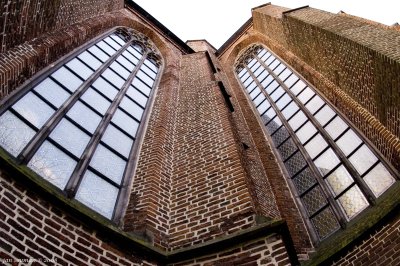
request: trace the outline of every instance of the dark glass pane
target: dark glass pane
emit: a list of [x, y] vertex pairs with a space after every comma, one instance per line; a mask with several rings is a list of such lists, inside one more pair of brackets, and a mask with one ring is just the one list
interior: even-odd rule
[[313, 174], [309, 168], [306, 168], [292, 179], [295, 186], [297, 190], [299, 195], [303, 194], [306, 191], [311, 187], [317, 182]]
[[266, 125], [267, 131], [271, 134], [273, 134], [282, 124], [281, 119], [280, 121], [279, 117], [276, 117]]
[[143, 107], [145, 107], [147, 102], [148, 98], [142, 94], [137, 90], [134, 87], [130, 86], [126, 94], [138, 103]]
[[73, 92], [84, 82], [80, 79], [74, 74], [64, 67], [61, 67], [60, 69], [55, 72], [51, 75], [53, 77], [71, 92]]
[[291, 177], [293, 176], [303, 168], [306, 166], [306, 162], [300, 152], [296, 152], [292, 157], [285, 162], [286, 168], [288, 172]]
[[281, 127], [280, 129], [275, 132], [272, 136], [272, 138], [274, 142], [276, 147], [278, 146], [285, 140], [289, 137], [289, 133], [287, 131], [285, 127]]
[[45, 123], [53, 114], [55, 112], [52, 108], [39, 98], [31, 92], [28, 92], [25, 96], [11, 107], [31, 123], [35, 126], [40, 129]]
[[75, 58], [76, 59], [73, 59], [69, 62], [66, 65], [78, 75], [85, 80], [89, 78], [93, 73], [93, 70], [92, 70], [88, 67], [82, 63], [82, 62]]
[[339, 229], [339, 224], [330, 207], [326, 208], [321, 212], [317, 215], [311, 219], [317, 232], [319, 237], [323, 239], [327, 237]]
[[285, 160], [292, 154], [297, 150], [297, 146], [295, 144], [292, 140], [291, 138], [287, 140], [278, 148], [278, 149], [281, 155], [283, 161], [284, 160]]
[[92, 86], [102, 93], [108, 98], [111, 100], [113, 100], [117, 94], [118, 92], [118, 90], [105, 80], [103, 78], [99, 77], [93, 84]]
[[310, 216], [313, 214], [327, 203], [326, 199], [319, 186], [316, 186], [310, 191], [302, 197], [302, 201], [306, 208]]
[[51, 103], [58, 108], [70, 97], [70, 94], [63, 89], [53, 81], [49, 78], [46, 78], [46, 79], [36, 86], [34, 90], [37, 92]]

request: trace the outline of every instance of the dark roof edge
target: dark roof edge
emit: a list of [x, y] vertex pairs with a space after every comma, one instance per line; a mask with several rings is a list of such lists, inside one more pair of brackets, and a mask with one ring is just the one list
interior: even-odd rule
[[209, 42], [205, 39], [194, 39], [192, 40], [188, 40], [187, 39], [186, 44], [189, 42], [203, 41], [207, 43], [212, 48], [216, 51], [218, 50]]
[[255, 7], [251, 9], [252, 11], [259, 8], [264, 7], [268, 5], [271, 5], [271, 2], [270, 2], [263, 4]]
[[247, 29], [253, 22], [252, 17], [250, 17], [232, 36], [215, 52], [216, 56], [219, 56], [223, 52], [237, 39], [242, 35], [243, 31]]
[[132, 8], [132, 9], [136, 11], [145, 18], [151, 23], [179, 46], [184, 52], [189, 53], [194, 53], [194, 50], [191, 48], [183, 41], [172, 32], [160, 22], [140, 6], [133, 1], [131, 0], [125, 0], [125, 5]]

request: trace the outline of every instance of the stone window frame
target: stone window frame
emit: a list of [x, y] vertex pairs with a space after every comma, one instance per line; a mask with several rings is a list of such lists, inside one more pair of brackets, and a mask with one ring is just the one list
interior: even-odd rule
[[[45, 183], [49, 183], [51, 188], [69, 199], [73, 199], [91, 210], [117, 224], [121, 224], [129, 199], [129, 193], [146, 127], [163, 71], [163, 59], [157, 48], [147, 36], [128, 27], [114, 27], [87, 42], [78, 48], [64, 56], [35, 75], [28, 81], [0, 102], [0, 118], [6, 113], [10, 113], [31, 130], [36, 131], [33, 136], [16, 155], [0, 145], [0, 150], [23, 168], [27, 168], [29, 162], [46, 141], [57, 149], [76, 161], [72, 173], [67, 179], [66, 185], [63, 189], [42, 177]], [[104, 181], [118, 189], [114, 207], [111, 215], [107, 217], [86, 204], [74, 199], [84, 176], [89, 170]], [[66, 121], [71, 125], [87, 135], [89, 139], [80, 156], [74, 155], [72, 151], [50, 137], [61, 121]], [[100, 144], [115, 156], [125, 161], [125, 166], [119, 183], [114, 181], [99, 170], [89, 164]], [[33, 95], [54, 111], [43, 125], [36, 126], [25, 117], [12, 108], [16, 104], [28, 94]], [[78, 102], [88, 110], [99, 115], [101, 119], [93, 133], [67, 114]], [[132, 142], [129, 152], [124, 155], [102, 139], [110, 124]], [[36, 88], [47, 80], [52, 82], [62, 89], [63, 93], [69, 93], [66, 100], [56, 106], [52, 100], [40, 94]], [[51, 76], [62, 68], [67, 69], [69, 73], [81, 80], [79, 85], [74, 91], [68, 88], [70, 80], [63, 83], [58, 79]], [[117, 111], [123, 114], [137, 124], [136, 132], [131, 134], [118, 125], [112, 119]], [[91, 104], [81, 98], [89, 90], [109, 103], [107, 110], [102, 113], [98, 110], [96, 104]], [[107, 97], [101, 89], [91, 86], [100, 78], [116, 91], [115, 97], [111, 98]], [[107, 51], [96, 45], [104, 42], [108, 45], [107, 49], [115, 45], [113, 52], [106, 58], [100, 59], [99, 54], [92, 53], [88, 50], [94, 47], [107, 55]], [[123, 101], [130, 101], [130, 107], [135, 106], [143, 112], [137, 117], [120, 105]], [[118, 88], [103, 75], [107, 71], [125, 82]], [[80, 58], [84, 52], [101, 65], [96, 68]], [[142, 58], [136, 58], [136, 63], [125, 57], [128, 53], [133, 59], [133, 52], [142, 53]], [[149, 90], [146, 94], [138, 86], [132, 85], [139, 80]], [[73, 61], [84, 67], [79, 71], [68, 65]], [[129, 94], [130, 90], [146, 100], [145, 104]], [[82, 78], [85, 69], [89, 69], [93, 72], [86, 78]], [[28, 169], [29, 175], [36, 176], [41, 176], [32, 169]], [[124, 77], [120, 75], [122, 71], [130, 74]], [[120, 67], [119, 72], [111, 67]], [[123, 65], [121, 60], [127, 60]]]
[[[346, 228], [347, 224], [367, 208], [376, 204], [376, 199], [396, 183], [399, 178], [399, 174], [384, 158], [352, 123], [313, 86], [294, 70], [283, 60], [264, 45], [256, 43], [245, 48], [237, 57], [234, 67], [235, 75], [247, 95], [248, 100], [263, 127], [263, 131], [274, 147], [289, 185], [297, 200], [300, 211], [307, 226], [314, 242], [318, 243], [332, 235], [341, 228]], [[367, 205], [350, 216], [345, 211], [345, 210], [337, 200], [353, 188], [361, 188], [361, 192]], [[393, 182], [382, 191], [373, 191], [364, 180], [366, 176], [378, 167], [383, 166], [385, 171], [391, 176]], [[329, 208], [338, 225], [328, 233], [321, 236], [311, 220]], [[377, 160], [361, 174], [350, 162], [350, 158], [362, 148], [366, 148]], [[326, 180], [337, 170], [343, 167], [353, 180], [350, 184], [337, 194], [335, 192]], [[324, 196], [325, 203], [317, 207], [317, 210], [310, 214], [302, 198], [316, 188], [320, 189], [320, 194]], [[328, 153], [329, 150], [339, 162], [326, 173], [322, 173], [315, 163], [317, 159]], [[314, 183], [300, 193], [293, 180], [307, 170], [314, 176]], [[344, 151], [344, 145], [339, 148], [337, 142], [349, 132], [355, 135], [355, 138], [361, 141], [349, 153]], [[285, 163], [297, 154], [301, 155], [306, 164], [295, 173], [289, 173]], [[311, 156], [305, 147], [318, 136], [327, 145], [316, 154]], [[329, 134], [325, 128], [336, 119], [344, 122], [347, 127], [339, 135], [332, 137], [332, 130]], [[288, 122], [299, 113], [304, 113], [305, 120], [294, 131]], [[298, 133], [308, 123], [316, 130], [305, 140], [301, 140]], [[292, 141], [295, 151], [287, 155], [282, 154], [279, 149], [288, 141]], [[310, 111], [311, 107], [306, 105], [318, 97], [323, 102], [316, 110]], [[303, 103], [298, 97], [308, 88], [313, 94]], [[333, 117], [314, 117], [324, 109], [333, 111]], [[283, 114], [287, 107], [294, 104], [297, 108], [296, 112]], [[296, 94], [292, 90], [300, 81], [304, 84]], [[270, 110], [274, 113], [269, 119], [262, 117]], [[281, 129], [285, 132], [284, 136], [276, 137]], [[293, 82], [287, 82], [293, 75], [298, 79]], [[274, 88], [267, 92], [269, 85], [276, 83]], [[273, 120], [281, 124], [273, 128]], [[269, 106], [261, 107], [266, 101]], [[268, 83], [263, 83], [269, 78]]]

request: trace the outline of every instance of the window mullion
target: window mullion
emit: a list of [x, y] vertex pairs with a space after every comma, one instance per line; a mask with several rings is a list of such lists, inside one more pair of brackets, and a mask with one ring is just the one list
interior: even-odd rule
[[[264, 90], [261, 84], [250, 69], [246, 65], [245, 67], [250, 74], [253, 79], [260, 88], [262, 92], [270, 103], [276, 114], [286, 128], [293, 141], [305, 159], [310, 168], [310, 169], [316, 178], [321, 187], [324, 194], [331, 206], [334, 206], [333, 210], [337, 219], [342, 227], [346, 226], [345, 225], [345, 218], [344, 214], [339, 210], [341, 210], [338, 204], [334, 199], [331, 194], [327, 185], [324, 181], [322, 176], [314, 164], [311, 158], [300, 141], [295, 133], [291, 130], [289, 125], [284, 116], [280, 113], [279, 109], [271, 98], [269, 94]], [[270, 73], [269, 69], [265, 68], [269, 71]], [[308, 213], [306, 216], [308, 217]]]
[[33, 156], [39, 148], [43, 142], [64, 116], [78, 100], [81, 96], [104, 71], [108, 68], [110, 64], [114, 62], [117, 57], [131, 45], [131, 41], [126, 44], [112, 56], [100, 67], [85, 81], [81, 84], [78, 88], [67, 100], [49, 119], [46, 123], [37, 133], [33, 138], [23, 150], [17, 158], [19, 162], [24, 164], [28, 162]]
[[[311, 123], [315, 126], [324, 139], [332, 148], [332, 149], [339, 158], [351, 175], [352, 175], [356, 182], [361, 188], [369, 203], [370, 204], [375, 204], [375, 197], [372, 191], [358, 173], [352, 164], [348, 161], [346, 156], [338, 146], [335, 141], [331, 138], [324, 128], [317, 122], [315, 118], [311, 113], [305, 106], [287, 87], [273, 71], [269, 69], [269, 67], [257, 57], [256, 57], [259, 61], [261, 65], [265, 67], [265, 68], [269, 73], [290, 96], [295, 103], [297, 104], [307, 117]], [[329, 105], [325, 101], [325, 104]]]
[[67, 184], [65, 190], [70, 197], [74, 197], [77, 191], [79, 184], [83, 177], [89, 165], [90, 160], [93, 156], [96, 149], [99, 144], [104, 133], [110, 123], [112, 118], [128, 89], [130, 85], [135, 77], [146, 57], [147, 53], [145, 52], [140, 60], [137, 64], [134, 70], [124, 84], [109, 107], [103, 118], [97, 128], [85, 149], [81, 157], [81, 159], [78, 163], [73, 172], [72, 175]]

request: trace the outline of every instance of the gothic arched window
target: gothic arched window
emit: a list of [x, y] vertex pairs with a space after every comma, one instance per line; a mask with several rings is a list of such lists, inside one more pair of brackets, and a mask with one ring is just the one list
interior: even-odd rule
[[151, 97], [155, 89], [160, 73], [161, 57], [148, 38], [129, 29], [119, 28], [103, 35], [61, 60], [42, 75], [37, 75], [31, 82], [3, 101], [0, 111], [0, 146], [17, 159], [19, 163], [25, 165], [49, 182], [61, 190], [69, 197], [76, 199], [109, 219], [116, 219], [120, 214], [121, 208], [118, 203], [122, 201], [133, 172], [137, 142]]
[[284, 62], [261, 45], [254, 45], [249, 48], [238, 58], [236, 66], [236, 74], [253, 104], [265, 127], [265, 132], [269, 135], [285, 166], [289, 182], [295, 193], [301, 200], [305, 221], [316, 235], [317, 240], [324, 239], [342, 227], [370, 205], [395, 182], [396, 173], [346, 120], [339, 112], [310, 85], [291, 69]]

